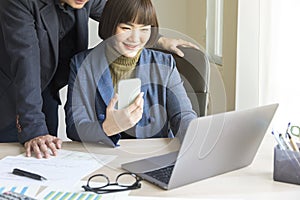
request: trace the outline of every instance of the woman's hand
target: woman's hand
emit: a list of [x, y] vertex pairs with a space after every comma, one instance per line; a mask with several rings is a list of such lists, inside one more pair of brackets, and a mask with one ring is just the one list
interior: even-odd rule
[[140, 93], [132, 104], [125, 108], [120, 110], [116, 110], [115, 108], [115, 104], [116, 104], [118, 100], [118, 96], [116, 93], [115, 95], [111, 100], [106, 110], [106, 118], [104, 122], [103, 123], [103, 129], [107, 136], [111, 136], [119, 133], [123, 131], [127, 130], [132, 127], [142, 118], [144, 101], [143, 98], [144, 93]]

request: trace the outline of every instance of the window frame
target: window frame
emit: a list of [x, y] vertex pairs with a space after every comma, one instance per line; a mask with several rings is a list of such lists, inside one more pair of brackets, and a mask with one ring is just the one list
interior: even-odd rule
[[207, 0], [207, 21], [206, 28], [207, 26], [206, 35], [206, 47], [208, 52], [210, 56], [216, 64], [221, 65], [222, 65], [223, 61], [222, 48], [223, 50], [223, 16], [224, 4], [224, 0]]

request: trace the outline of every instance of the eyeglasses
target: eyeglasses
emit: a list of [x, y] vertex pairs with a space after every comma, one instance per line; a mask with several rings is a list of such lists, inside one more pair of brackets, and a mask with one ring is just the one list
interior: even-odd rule
[[94, 192], [98, 194], [110, 193], [115, 192], [138, 189], [142, 187], [140, 181], [144, 180], [135, 174], [134, 173], [125, 172], [125, 173], [120, 174], [116, 177], [115, 183], [110, 183], [109, 179], [106, 175], [102, 174], [97, 174], [90, 177], [87, 182], [87, 185], [83, 185], [82, 187], [85, 191], [89, 191]]

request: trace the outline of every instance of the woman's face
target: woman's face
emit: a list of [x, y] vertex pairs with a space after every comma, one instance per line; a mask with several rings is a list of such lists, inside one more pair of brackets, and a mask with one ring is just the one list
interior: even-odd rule
[[90, 0], [63, 0], [59, 1], [62, 3], [66, 3], [67, 4], [73, 8], [76, 9], [80, 9]]
[[138, 52], [138, 51], [144, 47], [150, 38], [151, 32], [151, 25], [147, 25], [132, 23], [121, 23], [117, 26], [116, 31], [114, 47], [119, 53], [127, 57], [134, 57]]

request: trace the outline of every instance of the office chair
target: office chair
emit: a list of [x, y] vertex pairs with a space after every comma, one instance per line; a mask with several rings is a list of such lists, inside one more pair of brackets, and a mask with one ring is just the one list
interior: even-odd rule
[[186, 90], [187, 94], [191, 101], [194, 110], [199, 117], [207, 115], [208, 104], [209, 88], [210, 63], [207, 55], [203, 51], [192, 48], [180, 47], [184, 54], [184, 57], [181, 57], [174, 53], [164, 50], [153, 48], [151, 49], [162, 51], [162, 52], [172, 54], [175, 59], [177, 68], [179, 72], [184, 83], [183, 83]]

